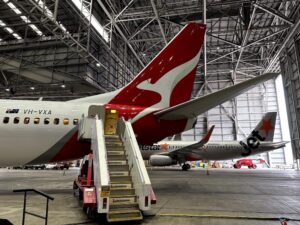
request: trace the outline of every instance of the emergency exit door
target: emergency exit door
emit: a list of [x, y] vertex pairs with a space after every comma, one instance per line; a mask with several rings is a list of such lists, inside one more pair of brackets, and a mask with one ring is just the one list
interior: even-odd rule
[[113, 109], [106, 109], [105, 112], [105, 135], [112, 135], [116, 134], [117, 128], [117, 124], [119, 116], [119, 112], [117, 110]]

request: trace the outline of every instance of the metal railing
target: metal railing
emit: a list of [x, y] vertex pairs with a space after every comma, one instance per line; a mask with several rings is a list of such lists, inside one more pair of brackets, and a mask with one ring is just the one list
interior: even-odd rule
[[132, 127], [130, 122], [124, 120], [124, 118], [120, 118], [117, 127], [117, 131], [123, 141], [126, 153], [128, 156], [128, 162], [133, 182], [139, 202], [139, 206], [140, 210], [145, 211], [151, 209], [151, 191], [152, 189], [151, 184], [141, 153]]
[[[28, 214], [32, 216], [40, 218], [45, 220], [45, 225], [47, 225], [48, 219], [48, 212], [49, 200], [54, 200], [54, 198], [42, 192], [38, 191], [34, 189], [17, 189], [12, 191], [17, 193], [20, 192], [24, 192], [24, 196], [23, 211], [22, 221], [22, 225], [25, 225], [25, 215]], [[47, 215], [43, 216], [30, 212], [26, 211], [27, 197], [27, 192], [33, 192], [42, 196], [46, 198], [46, 214]]]
[[92, 142], [91, 149], [93, 150], [93, 154], [94, 158], [93, 159], [94, 183], [96, 188], [97, 198], [98, 213], [107, 213], [109, 210], [109, 206], [108, 201], [109, 203], [110, 182], [110, 178], [108, 168], [107, 155], [105, 141], [103, 123], [101, 119], [98, 119], [97, 115], [92, 124]]

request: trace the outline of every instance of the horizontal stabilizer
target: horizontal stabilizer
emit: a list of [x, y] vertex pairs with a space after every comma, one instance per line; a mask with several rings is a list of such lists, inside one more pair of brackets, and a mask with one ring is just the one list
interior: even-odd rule
[[194, 99], [174, 106], [157, 112], [154, 114], [157, 118], [167, 120], [175, 120], [193, 118], [207, 111], [212, 108], [225, 102], [247, 91], [257, 85], [271, 79], [275, 78], [279, 73], [267, 73], [248, 80], [212, 93], [199, 98]]
[[187, 154], [192, 152], [193, 151], [197, 151], [203, 147], [209, 140], [214, 129], [215, 125], [213, 125], [209, 130], [205, 136], [198, 142], [194, 144], [189, 145], [175, 150], [170, 152], [163, 152], [159, 154], [162, 155], [173, 155], [171, 156]]

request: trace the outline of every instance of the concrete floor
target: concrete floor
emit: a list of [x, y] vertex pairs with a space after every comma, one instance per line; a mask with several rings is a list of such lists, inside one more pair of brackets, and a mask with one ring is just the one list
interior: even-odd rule
[[[204, 170], [193, 170], [186, 172], [181, 171], [180, 168], [160, 168], [158, 169], [149, 169], [150, 178], [159, 202], [153, 206], [152, 214], [137, 224], [192, 225], [204, 224], [209, 225], [225, 224], [244, 225], [280, 225], [279, 220], [271, 220], [271, 218], [285, 217], [300, 220], [300, 172], [291, 170], [275, 170], [259, 169], [255, 170], [243, 169], [239, 170], [229, 169], [211, 169], [209, 177]], [[35, 188], [53, 196], [55, 200], [50, 203], [48, 225], [54, 225], [89, 224], [89, 225], [104, 224], [100, 222], [93, 222], [88, 220], [80, 207], [80, 203], [72, 194], [72, 183], [78, 171], [73, 169], [65, 172], [59, 171], [9, 170], [0, 168], [0, 218], [9, 220], [15, 225], [21, 224], [23, 201], [23, 195], [12, 193], [12, 189], [29, 188]], [[44, 199], [36, 196], [29, 196], [28, 210], [42, 214], [44, 207]], [[38, 225], [43, 224], [42, 220], [27, 215], [26, 224], [31, 225]], [[289, 225], [300, 224], [300, 221], [288, 221]]]

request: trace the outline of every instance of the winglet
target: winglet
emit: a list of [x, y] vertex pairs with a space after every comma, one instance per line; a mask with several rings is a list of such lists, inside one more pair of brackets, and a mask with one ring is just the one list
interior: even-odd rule
[[209, 140], [214, 129], [215, 125], [213, 125], [209, 130], [202, 140], [204, 143], [207, 143]]

